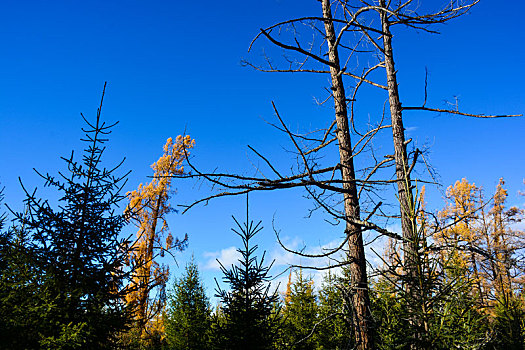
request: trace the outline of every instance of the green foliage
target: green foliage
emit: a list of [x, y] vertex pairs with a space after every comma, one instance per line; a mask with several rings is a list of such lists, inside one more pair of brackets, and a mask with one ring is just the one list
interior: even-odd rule
[[[121, 301], [120, 289], [125, 277], [123, 269], [125, 250], [118, 236], [126, 221], [124, 216], [115, 214], [115, 210], [123, 197], [120, 193], [124, 178], [114, 176], [115, 168], [109, 170], [100, 166], [104, 148], [105, 138], [112, 128], [101, 121], [99, 107], [95, 123], [91, 124], [84, 118], [88, 126], [83, 141], [87, 143], [81, 163], [74, 160], [74, 154], [64, 159], [68, 170], [57, 177], [39, 174], [45, 181], [45, 185], [56, 189], [59, 194], [59, 205], [54, 209], [49, 202], [36, 197], [36, 192], [26, 192], [26, 213], [15, 214], [18, 224], [29, 237], [24, 247], [14, 247], [20, 251], [27, 248], [31, 256], [22, 256], [11, 264], [11, 268], [19, 270], [10, 272], [13, 282], [21, 289], [15, 293], [17, 298], [26, 297], [30, 300], [27, 311], [21, 310], [28, 322], [37, 325], [39, 347], [53, 349], [98, 349], [112, 347], [117, 334], [126, 327], [129, 317]], [[14, 337], [26, 338], [24, 327], [20, 327]]]
[[376, 323], [377, 330], [375, 343], [378, 349], [386, 350], [389, 349], [401, 349], [407, 347], [407, 337], [409, 326], [407, 318], [400, 315], [405, 314], [404, 305], [394, 285], [384, 278], [380, 278], [370, 289], [370, 293], [373, 317]]
[[471, 281], [461, 278], [457, 278], [451, 285], [451, 293], [443, 289], [444, 297], [437, 301], [433, 309], [429, 332], [429, 342], [434, 349], [448, 349], [452, 348], [473, 349], [478, 349], [483, 347], [487, 343], [488, 339], [487, 318], [479, 310], [478, 296], [472, 294], [472, 285]]
[[14, 227], [5, 232], [0, 232], [0, 339], [2, 339], [2, 346], [7, 349], [15, 349], [19, 348], [32, 349], [39, 348], [39, 338], [38, 334], [45, 326], [40, 321], [46, 314], [53, 311], [53, 304], [42, 302], [42, 293], [38, 293], [38, 285], [44, 281], [39, 269], [35, 266], [33, 253], [27, 243], [24, 236], [19, 229]]
[[[479, 309], [479, 296], [474, 294], [471, 281], [465, 277], [467, 273], [464, 268], [456, 266], [445, 266], [439, 269], [439, 274], [432, 272], [435, 277], [427, 276], [424, 282], [428, 289], [429, 293], [407, 293], [400, 282], [407, 277], [393, 274], [385, 274], [378, 279], [371, 289], [373, 315], [377, 324], [377, 338], [376, 342], [378, 349], [403, 349], [411, 347], [418, 349], [449, 349], [453, 348], [468, 349], [483, 349], [488, 340], [487, 318]], [[422, 321], [418, 324], [411, 323], [414, 319]], [[415, 305], [409, 308], [405, 305]]]
[[210, 345], [213, 350], [219, 349], [226, 344], [228, 340], [223, 331], [222, 330], [226, 329], [226, 321], [227, 323], [226, 317], [223, 311], [221, 303], [216, 306], [215, 310], [211, 316], [211, 320], [210, 335], [211, 333], [210, 341]]
[[258, 245], [251, 246], [250, 241], [262, 228], [259, 223], [255, 224], [247, 219], [243, 226], [234, 218], [239, 230], [232, 229], [242, 238], [243, 248], [236, 249], [241, 255], [237, 265], [228, 270], [221, 264], [221, 269], [224, 275], [223, 280], [231, 287], [229, 292], [223, 290], [218, 287], [216, 296], [220, 298], [222, 303], [221, 307], [224, 318], [215, 328], [217, 332], [215, 348], [220, 349], [237, 350], [251, 349], [256, 350], [261, 349], [273, 349], [280, 323], [279, 313], [274, 312], [274, 306], [278, 299], [277, 291], [270, 293], [269, 272], [271, 266], [264, 266], [264, 252], [259, 262], [255, 254]]
[[351, 327], [351, 323], [348, 319], [350, 305], [346, 287], [349, 283], [348, 271], [344, 270], [342, 276], [338, 276], [329, 270], [325, 276], [320, 290], [318, 294], [319, 304], [318, 312], [319, 328], [317, 339], [318, 345], [317, 349], [321, 350], [328, 349], [336, 350], [347, 349], [352, 349], [354, 345], [353, 332]]
[[490, 348], [497, 349], [508, 349], [510, 350], [525, 349], [525, 308], [524, 301], [519, 298], [513, 297], [506, 300], [498, 300], [495, 309], [495, 317], [493, 323], [493, 339], [490, 344]]
[[175, 281], [172, 292], [168, 297], [168, 309], [165, 321], [166, 336], [170, 349], [183, 350], [197, 350], [209, 348], [209, 334], [211, 322], [210, 305], [200, 278], [197, 266], [193, 260], [185, 266], [185, 275]]
[[318, 320], [318, 315], [319, 309], [313, 285], [314, 283], [312, 279], [304, 276], [302, 270], [298, 270], [295, 274], [294, 282], [289, 284], [285, 299], [285, 304], [283, 310], [283, 314], [285, 319], [283, 335], [284, 342], [289, 349], [305, 350], [317, 348], [317, 337], [319, 330], [315, 327]]

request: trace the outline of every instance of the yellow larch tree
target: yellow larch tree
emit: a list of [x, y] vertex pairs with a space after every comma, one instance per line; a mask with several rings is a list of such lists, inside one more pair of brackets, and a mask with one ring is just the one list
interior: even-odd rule
[[482, 238], [478, 231], [477, 227], [478, 212], [482, 206], [482, 190], [473, 183], [470, 183], [464, 178], [447, 189], [446, 194], [447, 203], [444, 209], [438, 213], [438, 217], [441, 219], [444, 229], [437, 232], [434, 237], [438, 244], [449, 249], [442, 250], [442, 259], [455, 266], [466, 270], [469, 274], [468, 278], [472, 280], [478, 294], [482, 298], [483, 289], [482, 282], [479, 271], [480, 261], [480, 256], [475, 253], [476, 248], [480, 246]]
[[188, 136], [178, 136], [175, 140], [169, 138], [164, 147], [164, 154], [151, 167], [154, 172], [153, 180], [145, 185], [140, 184], [137, 190], [128, 193], [129, 202], [128, 209], [138, 229], [135, 241], [131, 249], [127, 261], [133, 272], [132, 280], [127, 287], [126, 301], [131, 307], [134, 312], [135, 322], [135, 331], [140, 335], [141, 341], [150, 342], [163, 336], [162, 312], [165, 306], [166, 296], [165, 289], [169, 276], [169, 267], [154, 260], [159, 256], [163, 257], [167, 253], [171, 254], [175, 250], [183, 250], [187, 242], [187, 235], [182, 239], [173, 239], [166, 220], [166, 215], [174, 210], [169, 203], [171, 189], [172, 175], [184, 173], [183, 163], [195, 142]]
[[[515, 296], [513, 290], [523, 289], [523, 281], [517, 278], [524, 271], [516, 262], [521, 260], [517, 258], [525, 238], [525, 233], [512, 227], [513, 222], [521, 220], [523, 212], [516, 207], [512, 207], [506, 210], [505, 205], [507, 198], [507, 192], [504, 188], [504, 180], [500, 179], [493, 197], [488, 201], [484, 198], [482, 189], [464, 179], [447, 188], [446, 197], [448, 201], [447, 205], [438, 215], [441, 220], [441, 225], [445, 228], [434, 235], [434, 239], [439, 246], [448, 248], [442, 250], [442, 259], [463, 268], [469, 274], [468, 278], [473, 282], [475, 292], [479, 295], [482, 306], [492, 308], [494, 301], [506, 302]], [[492, 201], [490, 210], [486, 209]]]
[[284, 293], [284, 300], [285, 304], [286, 304], [290, 303], [291, 299], [291, 295], [292, 291], [291, 292], [292, 280], [292, 271], [291, 269], [289, 273], [288, 280], [286, 290]]
[[512, 270], [514, 269], [512, 256], [516, 248], [516, 241], [521, 237], [520, 232], [512, 229], [509, 224], [513, 221], [520, 215], [520, 211], [516, 208], [512, 206], [509, 210], [505, 210], [505, 203], [508, 195], [507, 190], [503, 188], [505, 181], [501, 178], [497, 186], [493, 199], [493, 206], [490, 211], [492, 231], [489, 240], [495, 259], [492, 265], [494, 284], [494, 290], [496, 299], [502, 302], [507, 303], [513, 296], [513, 288], [514, 280], [512, 274]]
[[[476, 226], [474, 233], [479, 241], [479, 246], [486, 254], [481, 262], [479, 274], [488, 302], [487, 306], [494, 306], [494, 301], [506, 303], [517, 295], [514, 291], [523, 289], [523, 282], [519, 276], [523, 275], [523, 267], [518, 264], [524, 257], [519, 257], [524, 243], [525, 233], [513, 227], [512, 223], [521, 220], [524, 212], [516, 207], [506, 209], [507, 191], [504, 187], [504, 179], [500, 179], [493, 196], [488, 203], [480, 192], [479, 197], [480, 209], [476, 216]], [[484, 208], [492, 201], [492, 207], [488, 211]]]

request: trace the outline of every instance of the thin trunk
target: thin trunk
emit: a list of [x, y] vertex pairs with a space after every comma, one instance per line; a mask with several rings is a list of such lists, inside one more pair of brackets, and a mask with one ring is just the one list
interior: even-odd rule
[[373, 349], [371, 330], [370, 300], [369, 298], [365, 256], [363, 244], [361, 226], [354, 224], [354, 220], [358, 220], [360, 216], [359, 202], [355, 180], [355, 175], [349, 126], [345, 91], [342, 79], [335, 34], [331, 11], [330, 0], [323, 0], [322, 4], [325, 32], [328, 45], [328, 51], [329, 60], [332, 64], [330, 69], [337, 127], [336, 133], [339, 145], [341, 173], [344, 191], [344, 203], [345, 215], [347, 219], [345, 232], [348, 236], [349, 252], [349, 268], [351, 273], [352, 303], [356, 319], [355, 326], [355, 337], [359, 350]]
[[151, 282], [150, 280], [151, 274], [151, 263], [153, 259], [153, 250], [157, 224], [162, 198], [162, 191], [158, 196], [152, 215], [152, 220], [150, 229], [145, 238], [147, 243], [143, 264], [142, 286], [139, 287], [138, 319], [139, 325], [142, 332], [142, 337], [146, 337], [148, 336], [145, 330], [146, 325], [149, 320], [148, 309], [148, 301]]
[[[473, 277], [475, 288], [477, 289], [478, 297], [482, 306], [484, 305], [482, 286], [478, 269], [478, 262], [475, 254], [473, 250], [472, 251], [474, 239], [472, 233], [468, 239], [468, 245], [471, 250], [470, 255], [470, 262], [472, 266], [473, 272]], [[474, 229], [470, 227], [468, 221], [465, 222], [466, 226], [467, 232], [469, 232]], [[466, 212], [466, 210], [463, 211]]]
[[[418, 251], [419, 239], [417, 231], [415, 208], [409, 169], [402, 116], [402, 106], [400, 101], [392, 45], [392, 36], [390, 30], [390, 25], [387, 12], [383, 10], [381, 13], [381, 19], [383, 34], [383, 43], [391, 119], [393, 136], [394, 152], [399, 203], [400, 203], [401, 226], [403, 239], [403, 254], [404, 266], [407, 274], [408, 280], [406, 287], [407, 293], [422, 302], [426, 299], [424, 295], [418, 295], [417, 283], [420, 279], [417, 253]], [[422, 320], [415, 315], [410, 321], [416, 330], [415, 338], [421, 340], [422, 336], [421, 332], [423, 328]], [[380, 0], [380, 6], [386, 10], [385, 0]], [[411, 348], [416, 349], [417, 345]]]
[[507, 254], [505, 253], [508, 248], [504, 235], [505, 230], [502, 217], [502, 203], [495, 203], [494, 208], [494, 227], [493, 229], [494, 233], [494, 237], [493, 241], [495, 250], [496, 266], [497, 273], [496, 296], [499, 299], [503, 299], [503, 300], [507, 306], [512, 294], [510, 275], [507, 265]]
[[[478, 292], [478, 296], [480, 300], [481, 305], [484, 305], [482, 289], [481, 282], [479, 274], [477, 260], [475, 254], [476, 253], [471, 252], [470, 256], [471, 264], [473, 268], [473, 280], [474, 278], [476, 288]], [[469, 242], [469, 245], [471, 249], [473, 248], [471, 242]]]
[[[397, 184], [400, 207], [402, 232], [404, 240], [403, 244], [405, 265], [413, 270], [414, 255], [417, 251], [415, 244], [417, 241], [417, 231], [415, 223], [415, 216], [411, 212], [414, 207], [414, 203], [406, 149], [403, 121], [402, 118], [402, 108], [399, 96], [391, 39], [390, 25], [386, 12], [382, 12], [381, 15], [383, 31], [384, 32], [383, 39], [389, 101], [392, 125]], [[384, 0], [381, 0], [381, 7], [386, 8]]]
[[[486, 252], [488, 256], [493, 257], [496, 253], [494, 247], [494, 237], [491, 237], [488, 225], [485, 220], [485, 215], [482, 210], [483, 224], [483, 231], [486, 243]], [[497, 298], [499, 294], [498, 289], [498, 279], [497, 266], [495, 260], [492, 258], [488, 259], [489, 265], [489, 271], [492, 276], [492, 290]], [[487, 293], [488, 298], [490, 295], [490, 289]], [[489, 298], [486, 299], [489, 300]]]

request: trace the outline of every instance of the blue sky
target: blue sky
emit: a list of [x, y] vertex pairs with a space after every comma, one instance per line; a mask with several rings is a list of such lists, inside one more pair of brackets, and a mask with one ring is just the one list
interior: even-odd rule
[[[291, 17], [320, 14], [318, 1], [269, 0], [264, 2], [236, 1], [221, 2], [204, 0], [199, 2], [183, 1], [88, 1], [2, 1], [0, 15], [0, 39], [2, 50], [0, 57], [0, 182], [5, 188], [6, 202], [20, 210], [23, 196], [18, 177], [30, 188], [43, 184], [31, 168], [52, 173], [64, 168], [59, 158], [81, 148], [81, 112], [90, 118], [95, 115], [104, 81], [109, 82], [102, 115], [109, 121], [121, 121], [111, 137], [105, 160], [109, 166], [126, 156], [125, 169], [132, 169], [127, 190], [134, 188], [151, 174], [149, 167], [161, 154], [166, 139], [187, 132], [195, 139], [194, 162], [209, 170], [217, 167], [234, 172], [250, 170], [247, 143], [272, 157], [283, 168], [291, 158], [281, 148], [290, 146], [285, 138], [263, 121], [275, 121], [270, 101], [275, 101], [281, 113], [292, 128], [308, 129], [322, 126], [333, 117], [330, 107], [317, 107], [313, 97], [322, 98], [327, 79], [305, 75], [282, 75], [257, 72], [240, 64], [242, 57], [257, 59], [258, 51], [248, 55], [248, 45], [260, 28]], [[443, 102], [458, 95], [463, 111], [496, 114], [525, 112], [524, 32], [521, 25], [525, 4], [517, 0], [502, 5], [495, 0], [484, 0], [467, 15], [440, 27], [441, 36], [402, 30], [394, 32], [395, 53], [402, 100], [414, 105], [422, 102], [425, 66], [429, 72], [429, 103], [442, 108]], [[524, 190], [525, 164], [522, 142], [525, 129], [525, 118], [484, 120], [427, 113], [410, 113], [405, 116], [406, 129], [416, 143], [430, 146], [430, 159], [445, 187], [464, 177], [491, 192], [500, 177], [506, 178], [510, 203], [523, 206], [524, 198], [516, 194]], [[293, 260], [276, 247], [272, 226], [272, 220], [290, 245], [300, 247], [305, 240], [312, 249], [336, 241], [341, 235], [338, 229], [326, 224], [321, 212], [305, 220], [309, 206], [299, 190], [283, 193], [257, 193], [250, 197], [252, 216], [263, 220], [265, 229], [258, 239], [261, 247], [278, 260], [278, 268]], [[174, 235], [190, 234], [189, 249], [178, 257], [180, 267], [194, 254], [209, 288], [213, 290], [212, 277], [218, 275], [213, 262], [215, 257], [230, 259], [239, 240], [229, 229], [234, 225], [231, 215], [244, 216], [244, 198], [220, 199], [181, 215], [174, 214], [169, 219]], [[188, 182], [175, 182], [176, 191], [172, 204], [188, 203], [208, 193], [208, 187]], [[430, 207], [442, 207], [442, 187], [429, 190]], [[182, 269], [173, 264], [172, 275], [179, 275]], [[379, 102], [370, 100], [369, 106]]]

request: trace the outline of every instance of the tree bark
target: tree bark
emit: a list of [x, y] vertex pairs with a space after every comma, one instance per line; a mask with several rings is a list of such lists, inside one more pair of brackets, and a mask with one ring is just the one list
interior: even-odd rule
[[[403, 241], [403, 256], [404, 266], [407, 277], [406, 292], [416, 300], [424, 303], [425, 295], [419, 295], [417, 285], [420, 280], [420, 266], [418, 257], [419, 239], [416, 221], [415, 204], [409, 170], [402, 115], [402, 106], [400, 100], [392, 46], [392, 37], [385, 0], [380, 0], [383, 44], [391, 120], [394, 149], [395, 164], [399, 203], [400, 205], [401, 225]], [[414, 314], [410, 321], [416, 330], [415, 338], [420, 340], [424, 322]], [[417, 345], [413, 344], [411, 349], [418, 349]], [[409, 309], [414, 307], [408, 304]]]
[[[405, 266], [413, 269], [414, 255], [417, 251], [415, 244], [417, 240], [417, 231], [415, 223], [415, 216], [412, 212], [414, 204], [411, 181], [409, 172], [408, 159], [406, 148], [403, 122], [402, 117], [402, 108], [399, 96], [392, 45], [392, 37], [387, 12], [383, 11], [381, 14], [385, 62], [390, 112], [391, 116], [397, 184], [400, 206], [401, 224], [404, 241], [403, 243]], [[381, 7], [386, 9], [385, 0], [380, 0]]]
[[151, 225], [148, 230], [147, 235], [145, 238], [146, 246], [145, 256], [142, 256], [143, 261], [141, 261], [141, 269], [143, 274], [139, 277], [143, 280], [139, 287], [139, 291], [137, 317], [139, 328], [141, 332], [141, 337], [144, 339], [150, 337], [146, 330], [147, 323], [149, 322], [148, 308], [149, 300], [149, 294], [152, 285], [152, 281], [150, 281], [151, 275], [151, 265], [153, 261], [153, 256], [154, 242], [156, 233], [157, 221], [159, 216], [160, 208], [164, 191], [161, 191], [158, 195], [157, 201], [156, 201], [152, 216]]
[[366, 265], [361, 226], [355, 224], [355, 220], [359, 220], [360, 214], [359, 200], [355, 180], [355, 175], [352, 150], [345, 91], [342, 77], [330, 4], [330, 0], [322, 0], [322, 4], [325, 32], [328, 45], [328, 56], [331, 64], [330, 70], [337, 128], [336, 133], [339, 149], [341, 169], [341, 174], [345, 191], [344, 196], [344, 206], [346, 221], [346, 227], [345, 232], [348, 237], [349, 256], [349, 267], [351, 275], [351, 284], [352, 305], [355, 315], [355, 336], [358, 350], [373, 349], [371, 329], [370, 301], [368, 291], [368, 285]]

